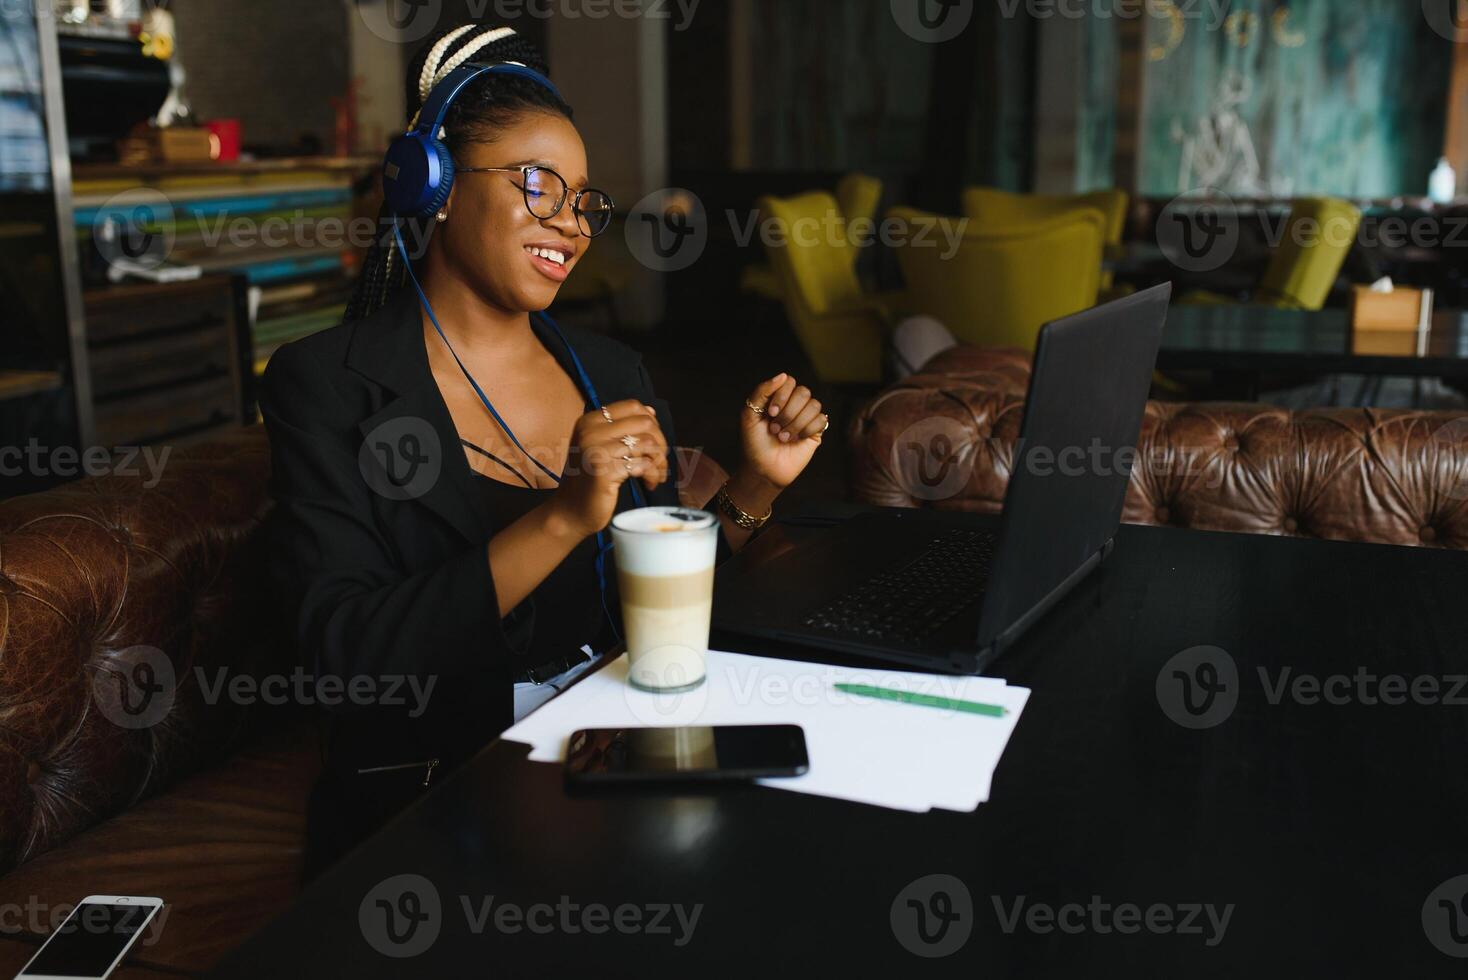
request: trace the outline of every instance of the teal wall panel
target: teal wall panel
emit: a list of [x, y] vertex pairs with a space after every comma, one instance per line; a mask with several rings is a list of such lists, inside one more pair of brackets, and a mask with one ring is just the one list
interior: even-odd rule
[[1082, 79], [1077, 117], [1077, 167], [1074, 190], [1081, 192], [1117, 186], [1114, 171], [1118, 75], [1118, 38], [1112, 22], [1102, 29], [1098, 29], [1099, 21], [1093, 21], [1083, 37]]
[[[1182, 41], [1162, 59], [1146, 66], [1139, 187], [1143, 193], [1166, 196], [1202, 185], [1206, 176], [1218, 176], [1216, 186], [1229, 193], [1282, 195], [1323, 193], [1357, 197], [1382, 197], [1425, 193], [1428, 175], [1441, 150], [1452, 45], [1432, 30], [1416, 0], [1232, 0], [1224, 8], [1230, 17], [1224, 26], [1212, 27], [1201, 20], [1186, 20]], [[1166, 44], [1170, 26], [1162, 17], [1148, 17], [1148, 41], [1157, 48]], [[1191, 140], [1203, 164], [1187, 172], [1184, 155]], [[1215, 141], [1230, 151], [1210, 160]], [[1249, 144], [1258, 162], [1257, 173], [1251, 171]], [[1093, 27], [1106, 33], [1115, 27], [1098, 21]]]

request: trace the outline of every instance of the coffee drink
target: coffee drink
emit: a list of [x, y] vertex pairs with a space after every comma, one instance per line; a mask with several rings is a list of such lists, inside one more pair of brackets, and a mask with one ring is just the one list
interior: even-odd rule
[[692, 689], [705, 680], [718, 523], [711, 513], [675, 507], [648, 507], [617, 514], [611, 525], [629, 665], [629, 679], [632, 686], [651, 691], [674, 691]]

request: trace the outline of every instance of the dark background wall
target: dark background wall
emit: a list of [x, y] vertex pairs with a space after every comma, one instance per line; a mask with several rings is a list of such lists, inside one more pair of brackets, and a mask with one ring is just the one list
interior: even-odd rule
[[[707, 1], [687, 29], [668, 34], [668, 138], [673, 171], [706, 173], [731, 168], [731, 66], [743, 56], [751, 68], [746, 171], [820, 175], [859, 170], [944, 186], [976, 182], [1027, 190], [1033, 178], [1037, 140], [1074, 141], [1063, 179], [1079, 189], [1131, 182], [1116, 170], [1118, 20], [1093, 18], [1083, 25], [1073, 72], [1075, 109], [1058, 115], [1035, 111], [1039, 38], [1048, 31], [1075, 29], [1054, 19], [1000, 15], [998, 4], [979, 2], [969, 31], [943, 45], [918, 42], [898, 28], [887, 0], [746, 0], [747, 49], [731, 50], [731, 4]], [[1417, 2], [1397, 0], [1231, 0], [1235, 31], [1191, 19], [1177, 41], [1165, 16], [1145, 17], [1145, 45], [1161, 55], [1143, 66], [1135, 178], [1141, 193], [1168, 195], [1181, 191], [1183, 140], [1197, 134], [1227, 78], [1242, 79], [1247, 93], [1236, 110], [1259, 155], [1261, 189], [1281, 194], [1320, 192], [1364, 197], [1420, 192], [1441, 148], [1451, 44], [1433, 33]], [[199, 117], [240, 115], [248, 145], [296, 146], [306, 136], [330, 148], [335, 118], [324, 96], [345, 93], [351, 71], [349, 5], [338, 0], [174, 0], [188, 96]], [[439, 24], [446, 27], [480, 10], [497, 19], [496, 6], [479, 0], [445, 0]], [[527, 3], [512, 25], [545, 46], [552, 33]], [[415, 43], [380, 68], [398, 80]], [[1222, 188], [1238, 194], [1256, 191], [1237, 182]], [[1039, 132], [1059, 119], [1065, 133]], [[916, 195], [938, 207], [940, 195]]]
[[675, 172], [714, 171], [729, 167], [732, 159], [731, 118], [734, 94], [731, 89], [731, 19], [726, 11], [700, 7], [700, 11], [682, 31], [669, 30], [667, 37], [668, 77], [668, 141], [670, 162]]
[[[332, 146], [336, 117], [326, 97], [345, 95], [350, 74], [349, 9], [339, 0], [174, 0], [171, 6], [177, 23], [180, 62], [188, 73], [185, 93], [198, 118], [239, 117], [246, 145], [292, 146], [308, 135], [328, 152]], [[401, 78], [401, 67], [391, 67]]]
[[[747, 10], [741, 29], [733, 27], [730, 9], [705, 5], [688, 29], [669, 33], [669, 143], [673, 172], [703, 175], [730, 169], [761, 175], [768, 190], [775, 175], [790, 175], [789, 189], [820, 185], [835, 174], [857, 170], [915, 184], [901, 193], [911, 202], [934, 207], [956, 206], [956, 188], [962, 183], [984, 183], [1025, 190], [1032, 170], [1036, 22], [1026, 16], [1003, 17], [997, 4], [978, 3], [968, 30], [951, 40], [934, 44], [914, 39], [897, 26], [886, 0], [742, 0]], [[731, 139], [734, 63], [747, 61], [749, 125], [743, 141]], [[747, 147], [747, 160], [734, 161], [736, 141]]]
[[752, 142], [756, 167], [785, 170], [825, 170], [843, 168], [885, 171], [910, 168], [921, 159], [934, 48], [902, 34], [886, 3], [813, 2], [809, 0], [756, 0], [751, 32], [754, 90]]

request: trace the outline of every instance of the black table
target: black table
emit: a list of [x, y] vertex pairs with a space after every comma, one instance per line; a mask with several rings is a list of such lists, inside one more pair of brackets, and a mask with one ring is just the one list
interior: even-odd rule
[[1301, 311], [1250, 305], [1203, 305], [1175, 304], [1169, 311], [1157, 367], [1162, 370], [1206, 369], [1249, 382], [1242, 393], [1247, 398], [1252, 380], [1265, 373], [1355, 374], [1389, 376], [1435, 377], [1468, 381], [1468, 312], [1441, 309], [1435, 313], [1424, 354], [1364, 354], [1354, 353], [1348, 310]]
[[[1440, 695], [1468, 701], [1452, 677], [1468, 673], [1468, 557], [1462, 553], [1126, 526], [1111, 559], [1001, 660], [999, 674], [1035, 690], [995, 778], [991, 801], [971, 813], [910, 814], [765, 788], [567, 798], [557, 767], [525, 761], [523, 746], [497, 741], [312, 887], [220, 968], [218, 976], [500, 976], [873, 977], [931, 973], [972, 977], [1462, 976], [1465, 965], [1433, 944], [1468, 953], [1466, 905], [1446, 909], [1467, 891], [1468, 843], [1468, 707], [1428, 702], [1424, 680], [1405, 704], [1367, 703], [1358, 691], [1396, 698], [1396, 682], [1356, 681], [1357, 673], [1440, 679]], [[662, 904], [701, 909], [691, 933], [669, 912], [659, 922], [668, 932], [619, 931], [605, 918], [625, 904], [648, 922]], [[1287, 687], [1302, 677], [1347, 677], [1347, 704], [1308, 703], [1310, 689], [1270, 700], [1284, 670]], [[1227, 689], [1189, 715], [1176, 674], [1209, 682], [1203, 659], [1216, 666]], [[928, 915], [929, 937], [939, 935], [939, 912], [958, 916], [938, 942], [960, 947], [946, 958], [925, 958], [911, 896]], [[503, 902], [529, 910], [550, 933], [497, 931], [493, 916]], [[771, 553], [789, 539], [821, 530], [776, 529], [752, 545]], [[382, 898], [405, 936], [410, 912], [422, 920], [402, 947], [391, 943]], [[470, 927], [490, 895], [494, 903], [482, 935]], [[399, 875], [417, 875], [406, 905]]]

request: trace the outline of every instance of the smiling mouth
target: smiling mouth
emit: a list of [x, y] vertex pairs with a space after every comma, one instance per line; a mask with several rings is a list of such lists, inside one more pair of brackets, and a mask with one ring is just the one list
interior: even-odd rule
[[569, 259], [568, 253], [554, 249], [526, 246], [524, 250], [529, 254], [553, 263], [558, 266], [564, 267]]

